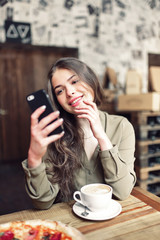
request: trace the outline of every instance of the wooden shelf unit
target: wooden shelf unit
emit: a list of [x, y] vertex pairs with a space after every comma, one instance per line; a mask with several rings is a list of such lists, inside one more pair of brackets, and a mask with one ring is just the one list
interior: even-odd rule
[[140, 112], [135, 112], [131, 113], [131, 118], [130, 120], [134, 127], [136, 136], [136, 156], [135, 169], [137, 176], [137, 185], [138, 185], [144, 189], [149, 191], [153, 193], [158, 196], [160, 196], [160, 112], [144, 111]]

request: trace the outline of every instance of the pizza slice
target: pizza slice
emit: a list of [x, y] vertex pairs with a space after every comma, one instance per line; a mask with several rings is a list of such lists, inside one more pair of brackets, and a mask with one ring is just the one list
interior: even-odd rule
[[[58, 232], [57, 229], [57, 222], [53, 221], [43, 221], [42, 219], [41, 224], [40, 232], [41, 238], [43, 240], [59, 240], [64, 239], [66, 238], [62, 238], [62, 232]], [[68, 240], [71, 240], [69, 237]]]
[[0, 240], [82, 240], [86, 239], [84, 237], [79, 231], [72, 227], [68, 226], [65, 224], [57, 221], [45, 220], [29, 220], [27, 221], [21, 221], [11, 222], [4, 224], [0, 225]]
[[29, 221], [24, 221], [23, 224], [23, 229], [22, 227], [23, 233], [22, 239], [25, 240], [29, 240], [40, 239], [41, 234], [40, 236], [41, 221], [37, 220], [38, 221], [31, 221], [27, 220]]
[[23, 231], [22, 233], [23, 226], [23, 222], [17, 221], [15, 222], [11, 222], [1, 225], [0, 226], [0, 240], [6, 240], [19, 239], [23, 239]]

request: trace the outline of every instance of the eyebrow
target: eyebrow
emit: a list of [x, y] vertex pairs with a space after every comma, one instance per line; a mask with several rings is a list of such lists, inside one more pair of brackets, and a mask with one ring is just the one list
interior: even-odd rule
[[[77, 76], [75, 74], [73, 75], [66, 80], [69, 81], [74, 77]], [[62, 86], [63, 85], [57, 85], [54, 89], [54, 90]]]

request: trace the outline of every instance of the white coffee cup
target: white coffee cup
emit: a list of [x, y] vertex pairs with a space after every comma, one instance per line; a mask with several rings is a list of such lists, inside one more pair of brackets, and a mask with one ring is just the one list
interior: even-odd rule
[[[110, 204], [112, 197], [112, 187], [106, 184], [96, 183], [92, 184], [89, 184], [82, 187], [80, 191], [75, 191], [73, 195], [74, 200], [89, 208], [90, 210], [94, 212], [96, 211], [100, 211], [108, 208]], [[79, 196], [79, 198], [76, 197]]]

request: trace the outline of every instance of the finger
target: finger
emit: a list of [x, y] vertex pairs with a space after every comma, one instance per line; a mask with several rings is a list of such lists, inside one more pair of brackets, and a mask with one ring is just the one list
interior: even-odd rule
[[75, 109], [75, 110], [88, 109], [93, 110], [93, 106], [90, 104], [86, 104], [85, 102], [85, 104], [77, 106]]
[[59, 111], [56, 111], [52, 113], [40, 120], [39, 125], [40, 129], [42, 129], [46, 127], [47, 125], [56, 120], [59, 116]]
[[79, 118], [83, 118], [88, 120], [91, 124], [96, 123], [96, 119], [88, 114], [81, 114], [76, 116]]
[[43, 112], [45, 111], [46, 107], [45, 105], [44, 105], [40, 107], [35, 110], [31, 115], [31, 125], [34, 125], [38, 123], [38, 119]]
[[63, 119], [61, 118], [54, 121], [54, 122], [48, 125], [44, 128], [42, 132], [43, 136], [47, 136], [58, 127], [62, 125], [63, 121]]
[[90, 101], [84, 100], [84, 102], [86, 105], [90, 105], [94, 110], [98, 110], [97, 106], [94, 102]]
[[95, 103], [91, 101], [84, 100], [83, 103], [85, 104], [77, 106], [75, 110], [86, 109], [90, 109], [90, 111], [94, 112], [98, 112], [98, 109]]
[[62, 137], [63, 137], [63, 136], [65, 132], [63, 131], [59, 134], [57, 134], [51, 135], [46, 138], [45, 139], [45, 145], [47, 146], [51, 143], [56, 141]]
[[97, 115], [97, 112], [90, 106], [86, 107], [88, 108], [79, 109], [75, 109], [75, 112], [78, 114], [88, 114], [92, 116]]

